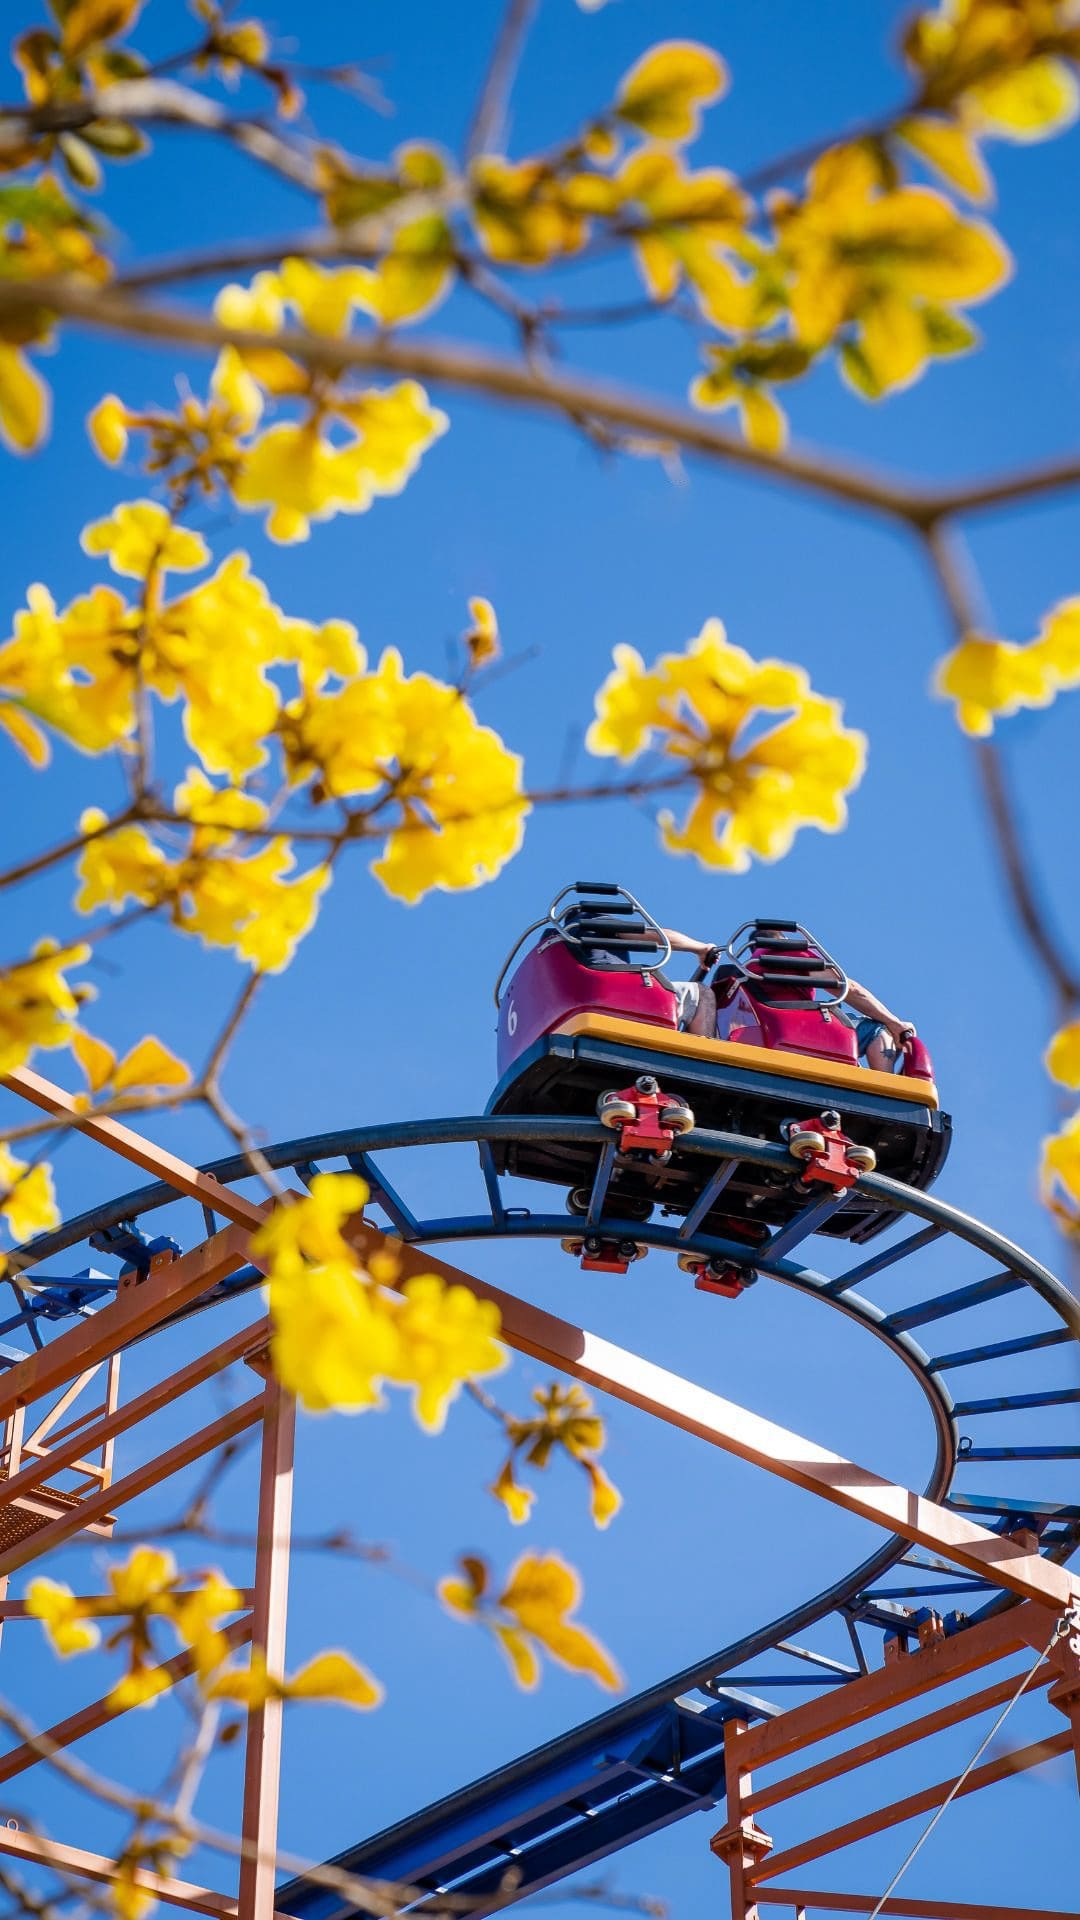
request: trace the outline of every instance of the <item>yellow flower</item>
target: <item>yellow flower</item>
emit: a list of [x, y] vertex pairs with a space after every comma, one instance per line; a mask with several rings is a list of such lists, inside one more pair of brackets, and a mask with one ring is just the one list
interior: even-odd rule
[[934, 691], [956, 701], [956, 717], [963, 731], [982, 738], [992, 733], [995, 716], [1010, 716], [1021, 709], [1046, 706], [1054, 697], [1055, 681], [1047, 659], [1034, 648], [972, 635], [966, 638], [939, 663], [934, 680]]
[[178, 925], [199, 935], [207, 945], [231, 946], [261, 972], [278, 972], [288, 965], [298, 942], [314, 923], [320, 896], [330, 882], [329, 868], [317, 867], [293, 881], [282, 878], [295, 864], [287, 839], [278, 836], [256, 855], [243, 859], [217, 855], [193, 862], [181, 879], [186, 900], [176, 916]]
[[370, 505], [373, 494], [370, 477], [361, 460], [359, 442], [339, 449], [312, 424], [281, 423], [265, 430], [247, 453], [232, 490], [237, 503], [244, 507], [270, 506], [265, 530], [271, 539], [288, 544], [308, 538], [311, 520], [324, 521], [339, 512], [361, 512]]
[[1044, 1140], [1042, 1159], [1042, 1183], [1045, 1198], [1051, 1199], [1056, 1183], [1060, 1183], [1073, 1206], [1080, 1206], [1080, 1111], [1069, 1119], [1058, 1132]]
[[[579, 252], [589, 235], [588, 208], [581, 208], [573, 186], [544, 162], [528, 160], [517, 163], [492, 155], [481, 155], [472, 162], [470, 170], [471, 209], [479, 240], [492, 259], [526, 265], [542, 265], [553, 259]], [[610, 195], [610, 182], [600, 184]]]
[[448, 1284], [433, 1273], [407, 1279], [402, 1290], [403, 1302], [396, 1311], [397, 1349], [388, 1375], [398, 1384], [414, 1386], [414, 1410], [418, 1423], [431, 1433], [443, 1430], [448, 1404], [457, 1397], [463, 1382], [499, 1372], [507, 1365], [507, 1355], [497, 1338], [501, 1322], [499, 1310], [494, 1303], [480, 1299], [464, 1285]]
[[[76, 866], [81, 885], [74, 904], [80, 913], [89, 913], [102, 905], [117, 913], [129, 903], [156, 906], [168, 896], [177, 879], [177, 873], [143, 827], [128, 825], [97, 837], [86, 844]], [[99, 809], [89, 809], [81, 816], [80, 827], [84, 833], [95, 831], [104, 820]]]
[[[745, 872], [753, 855], [773, 861], [789, 849], [799, 826], [810, 824], [834, 831], [846, 821], [845, 794], [859, 782], [865, 761], [864, 736], [843, 727], [841, 705], [811, 693], [804, 670], [776, 661], [757, 662], [727, 641], [720, 621], [710, 620], [683, 655], [664, 655], [650, 671], [633, 648], [616, 648], [615, 669], [597, 695], [597, 716], [586, 738], [589, 751], [630, 761], [651, 746], [683, 768], [694, 791], [689, 813], [681, 829], [669, 813], [659, 816], [664, 843], [673, 851], [692, 851], [707, 866]], [[763, 734], [755, 730], [760, 714], [787, 711], [790, 717]]]
[[271, 1355], [276, 1376], [311, 1411], [354, 1411], [382, 1404], [382, 1384], [395, 1367], [398, 1345], [395, 1306], [358, 1277], [352, 1261], [331, 1260], [310, 1268], [300, 1274], [270, 1275], [270, 1309], [273, 1328]]
[[104, 397], [87, 417], [87, 428], [92, 442], [102, 459], [109, 464], [116, 464], [126, 452], [129, 439], [129, 413], [117, 396], [110, 394]]
[[181, 693], [186, 701], [183, 730], [208, 770], [239, 780], [267, 759], [266, 743], [279, 713], [279, 694], [265, 674], [268, 663], [291, 656], [296, 644], [290, 631], [293, 626], [271, 601], [263, 583], [250, 575], [248, 555], [234, 552], [209, 579], [166, 607], [152, 624], [144, 670], [149, 683], [167, 700]]
[[468, 603], [471, 625], [465, 636], [465, 644], [470, 666], [476, 669], [498, 658], [500, 650], [498, 622], [495, 610], [491, 602], [483, 597], [472, 597]]
[[386, 328], [427, 316], [451, 289], [454, 273], [454, 249], [452, 232], [442, 215], [432, 213], [403, 225], [395, 231], [392, 244], [374, 269], [356, 269], [363, 277], [354, 299]]
[[653, 138], [679, 142], [695, 136], [700, 129], [700, 108], [716, 102], [727, 88], [728, 76], [724, 62], [710, 49], [692, 41], [667, 41], [648, 50], [622, 80], [614, 108], [618, 117]]
[[239, 1611], [243, 1603], [241, 1593], [218, 1572], [212, 1571], [205, 1576], [200, 1586], [189, 1594], [175, 1596], [171, 1605], [170, 1616], [180, 1638], [193, 1651], [197, 1673], [204, 1677], [216, 1671], [227, 1657], [228, 1643], [221, 1624], [226, 1617]]
[[279, 276], [269, 271], [257, 273], [248, 288], [231, 283], [220, 290], [214, 301], [214, 315], [222, 326], [238, 330], [272, 333], [281, 329], [284, 319], [284, 303]]
[[89, 996], [87, 988], [74, 988], [65, 977], [67, 970], [82, 965], [91, 955], [88, 946], [61, 947], [54, 941], [40, 941], [29, 960], [0, 970], [0, 1076], [6, 1075], [29, 1060], [35, 1048], [57, 1048], [69, 1044], [81, 1002]]
[[60, 1223], [50, 1168], [42, 1162], [32, 1167], [16, 1158], [5, 1144], [0, 1143], [0, 1214], [5, 1218], [15, 1241], [26, 1241], [36, 1234], [57, 1227]]
[[25, 1601], [27, 1613], [43, 1622], [47, 1636], [54, 1651], [64, 1656], [88, 1650], [96, 1646], [100, 1638], [99, 1630], [87, 1621], [72, 1590], [64, 1584], [41, 1575], [31, 1581], [26, 1592]]
[[1053, 1036], [1044, 1058], [1044, 1062], [1051, 1077], [1064, 1086], [1075, 1089], [1080, 1088], [1080, 1020], [1070, 1022]]
[[0, 721], [31, 760], [40, 765], [48, 761], [48, 745], [36, 724], [39, 720], [85, 752], [99, 753], [126, 737], [134, 723], [133, 674], [135, 618], [115, 590], [100, 586], [59, 614], [48, 590], [38, 583], [28, 588], [27, 609], [16, 614], [13, 637], [0, 648]]
[[362, 270], [352, 267], [324, 268], [313, 262], [297, 258], [285, 258], [277, 280], [281, 296], [308, 330], [322, 335], [339, 336], [348, 331], [354, 307], [361, 303], [368, 282]]
[[304, 1274], [306, 1262], [348, 1261], [351, 1252], [340, 1231], [346, 1220], [361, 1210], [369, 1198], [369, 1187], [358, 1175], [319, 1175], [314, 1176], [309, 1193], [277, 1207], [263, 1226], [252, 1236], [251, 1253], [270, 1258], [272, 1279]]
[[189, 767], [186, 779], [173, 790], [173, 806], [175, 811], [193, 824], [197, 830], [193, 838], [193, 850], [199, 852], [210, 846], [224, 844], [236, 834], [261, 825], [266, 819], [266, 805], [255, 796], [236, 787], [215, 788], [199, 767]]
[[153, 571], [188, 571], [200, 568], [210, 559], [209, 551], [200, 535], [175, 525], [165, 508], [150, 500], [120, 504], [108, 518], [91, 524], [84, 529], [81, 540], [84, 551], [91, 555], [106, 554], [115, 572], [144, 580]]
[[158, 1611], [177, 1581], [177, 1567], [173, 1555], [165, 1550], [140, 1545], [133, 1548], [127, 1562], [109, 1568], [109, 1578], [113, 1598], [120, 1611], [132, 1612], [152, 1606]]

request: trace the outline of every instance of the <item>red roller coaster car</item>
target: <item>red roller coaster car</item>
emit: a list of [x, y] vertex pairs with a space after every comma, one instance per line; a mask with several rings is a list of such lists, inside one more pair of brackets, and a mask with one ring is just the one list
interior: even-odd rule
[[[950, 1121], [940, 1110], [929, 1053], [914, 1031], [906, 1036], [895, 1074], [860, 1067], [856, 1032], [837, 1012], [847, 993], [848, 979], [821, 943], [795, 921], [759, 919], [744, 924], [699, 976], [714, 988], [718, 1009], [718, 1038], [679, 1031], [679, 996], [663, 971], [672, 952], [666, 934], [632, 894], [613, 882], [575, 882], [558, 893], [547, 915], [524, 930], [497, 981], [499, 1081], [488, 1107], [491, 1112], [578, 1116], [597, 1113], [610, 1124], [625, 1125], [611, 1104], [616, 1095], [632, 1110], [645, 1081], [644, 1108], [670, 1108], [666, 1156], [622, 1141], [610, 1197], [626, 1218], [646, 1219], [655, 1206], [675, 1215], [691, 1210], [702, 1181], [694, 1156], [678, 1150], [678, 1129], [692, 1126], [787, 1142], [808, 1164], [787, 1170], [741, 1163], [702, 1224], [706, 1232], [755, 1241], [792, 1218], [814, 1197], [810, 1177], [837, 1185], [870, 1166], [918, 1188], [931, 1185], [949, 1151]], [[499, 1170], [571, 1186], [571, 1210], [583, 1212], [596, 1163], [594, 1145], [521, 1140], [495, 1149]], [[858, 1241], [866, 1239], [894, 1216], [880, 1200], [856, 1190], [821, 1230]], [[528, 940], [534, 942], [510, 971]]]

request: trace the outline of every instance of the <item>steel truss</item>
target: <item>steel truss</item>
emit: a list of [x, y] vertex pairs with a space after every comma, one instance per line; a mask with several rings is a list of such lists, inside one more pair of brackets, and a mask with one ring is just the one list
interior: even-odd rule
[[[762, 1769], [1016, 1653], [1046, 1650], [1034, 1683], [1057, 1711], [1048, 1738], [990, 1761], [964, 1781], [964, 1793], [1071, 1750], [1080, 1776], [1080, 1633], [1075, 1622], [1050, 1646], [1054, 1627], [1080, 1600], [1080, 1585], [1064, 1565], [1080, 1540], [1080, 1508], [1039, 1494], [1039, 1463], [1080, 1457], [1075, 1443], [980, 1445], [958, 1432], [958, 1420], [1075, 1404], [1080, 1388], [1056, 1386], [953, 1402], [944, 1375], [1080, 1340], [1080, 1306], [1047, 1269], [997, 1234], [935, 1198], [870, 1173], [857, 1186], [895, 1211], [899, 1237], [839, 1275], [826, 1275], [789, 1257], [822, 1221], [819, 1203], [753, 1253], [755, 1270], [855, 1320], [891, 1350], [921, 1385], [937, 1438], [934, 1465], [922, 1495], [902, 1488], [616, 1346], [462, 1272], [429, 1251], [435, 1243], [580, 1235], [581, 1217], [512, 1207], [494, 1168], [493, 1141], [528, 1137], [596, 1144], [589, 1226], [657, 1249], [746, 1262], [747, 1249], [700, 1233], [698, 1208], [677, 1226], [612, 1218], [604, 1207], [614, 1159], [599, 1122], [490, 1116], [350, 1130], [271, 1147], [264, 1158], [307, 1182], [326, 1164], [343, 1163], [368, 1179], [372, 1212], [350, 1232], [360, 1262], [394, 1238], [402, 1277], [435, 1270], [499, 1305], [506, 1344], [883, 1527], [886, 1542], [864, 1562], [777, 1621], [344, 1855], [334, 1865], [401, 1885], [403, 1909], [435, 1908], [450, 1890], [484, 1914], [699, 1808], [725, 1804], [724, 1824], [711, 1844], [730, 1872], [733, 1920], [756, 1920], [772, 1904], [807, 1913], [872, 1912], [874, 1898], [771, 1885], [776, 1878], [942, 1802], [954, 1784], [946, 1779], [817, 1837], [776, 1850], [756, 1814], [989, 1709], [1009, 1696], [1016, 1674], [760, 1788]], [[0, 1622], [24, 1618], [23, 1604], [6, 1599], [8, 1577], [82, 1532], [110, 1533], [117, 1509], [250, 1428], [260, 1431], [261, 1465], [255, 1579], [228, 1637], [262, 1651], [272, 1671], [283, 1666], [295, 1407], [267, 1368], [268, 1321], [259, 1319], [125, 1404], [119, 1394], [119, 1355], [135, 1341], [260, 1284], [249, 1237], [271, 1209], [237, 1189], [250, 1173], [239, 1155], [196, 1170], [114, 1119], [87, 1119], [63, 1090], [24, 1069], [3, 1084], [155, 1178], [19, 1249], [8, 1269], [15, 1305], [0, 1334], [30, 1340], [31, 1347], [1, 1346]], [[320, 1920], [358, 1911], [315, 1875], [274, 1889], [282, 1706], [274, 1701], [248, 1719], [241, 1872], [235, 1893], [218, 1892], [140, 1869], [139, 1880], [162, 1901], [223, 1919], [268, 1920], [275, 1911]], [[412, 1211], [377, 1157], [405, 1147], [475, 1143], [486, 1210], [427, 1220]], [[214, 1375], [245, 1364], [260, 1384], [253, 1396], [116, 1478], [113, 1444]], [[867, 1281], [910, 1277], [926, 1247], [986, 1255], [994, 1272], [884, 1309], [862, 1293]], [[702, 1187], [716, 1190], [736, 1163], [788, 1164], [785, 1146], [703, 1130], [683, 1137], [680, 1150], [702, 1157]], [[984, 1311], [1010, 1294], [1024, 1308], [1015, 1335], [928, 1354], [912, 1332]], [[107, 1883], [118, 1870], [107, 1857], [0, 1828], [0, 1851]], [[882, 1911], [941, 1920], [1003, 1920], [1021, 1910], [893, 1898]], [[957, 1482], [967, 1465], [1002, 1459], [1024, 1466], [1021, 1492], [971, 1492]], [[191, 1244], [145, 1231], [154, 1214], [182, 1197], [202, 1208], [202, 1235]], [[848, 1663], [792, 1641], [833, 1614], [843, 1620], [853, 1652]], [[98, 1700], [47, 1731], [53, 1746], [67, 1747], [111, 1716]], [[46, 1271], [72, 1248], [86, 1244], [121, 1270]], [[0, 1777], [11, 1778], [40, 1761], [42, 1748], [32, 1741], [0, 1758]], [[765, 1694], [814, 1682], [818, 1696], [782, 1711]], [[183, 1653], [161, 1668], [171, 1686], [191, 1671]], [[897, 1565], [907, 1570], [902, 1586], [878, 1584]], [[742, 1673], [765, 1654], [775, 1671]]]

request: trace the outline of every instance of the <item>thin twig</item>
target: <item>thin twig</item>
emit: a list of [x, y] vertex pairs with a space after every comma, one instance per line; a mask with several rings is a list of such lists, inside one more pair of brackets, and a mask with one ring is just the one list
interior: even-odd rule
[[505, 139], [510, 96], [528, 32], [537, 8], [538, 0], [508, 0], [466, 141], [466, 158], [470, 160], [499, 146]]

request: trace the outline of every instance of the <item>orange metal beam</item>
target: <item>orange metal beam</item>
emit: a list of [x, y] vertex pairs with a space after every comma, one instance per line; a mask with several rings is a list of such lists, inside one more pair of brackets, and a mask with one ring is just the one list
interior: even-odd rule
[[[28, 1620], [40, 1625], [40, 1615], [29, 1613], [27, 1602], [23, 1600], [8, 1601], [0, 1601], [0, 1622], [15, 1622]], [[113, 1614], [104, 1616], [120, 1618], [129, 1609], [118, 1609], [114, 1594], [100, 1594], [72, 1596], [79, 1606], [90, 1606], [99, 1603], [114, 1610]], [[253, 1589], [237, 1588], [241, 1605], [246, 1609], [251, 1607], [253, 1600]], [[201, 1588], [179, 1588], [171, 1590], [176, 1598], [187, 1598], [191, 1593], [202, 1592]]]
[[0, 1418], [59, 1388], [76, 1375], [152, 1330], [157, 1324], [244, 1264], [247, 1259], [247, 1231], [232, 1224], [137, 1285], [123, 1288], [114, 1301], [11, 1368], [0, 1377]]
[[[0, 1854], [50, 1868], [63, 1875], [75, 1875], [102, 1883], [114, 1883], [120, 1875], [115, 1859], [27, 1832], [0, 1825]], [[212, 1916], [212, 1920], [234, 1920], [237, 1913], [236, 1901], [221, 1893], [137, 1867], [134, 1874], [135, 1884], [151, 1895], [169, 1904]]]
[[901, 1706], [927, 1691], [960, 1678], [1031, 1644], [1029, 1633], [1037, 1625], [1044, 1646], [1047, 1638], [1045, 1615], [1033, 1606], [1020, 1606], [994, 1616], [940, 1642], [917, 1649], [882, 1668], [829, 1691], [824, 1698], [809, 1701], [769, 1721], [751, 1726], [740, 1746], [747, 1767], [758, 1767], [784, 1758], [885, 1711]]
[[[261, 1653], [271, 1674], [284, 1673], [296, 1410], [296, 1399], [271, 1378], [266, 1387], [261, 1463], [255, 1598], [252, 1620], [253, 1656]], [[248, 1714], [246, 1737], [243, 1834], [247, 1849], [239, 1867], [239, 1920], [273, 1920], [283, 1718], [283, 1703], [279, 1698]]]
[[[772, 1856], [753, 1873], [754, 1880], [770, 1879], [940, 1806], [957, 1785], [954, 1777], [869, 1813]], [[1072, 1731], [1068, 1730], [1014, 1750], [973, 1770], [956, 1793], [959, 1798], [1072, 1751]]]
[[[886, 1900], [879, 1910], [885, 1915], [902, 1916], [906, 1920], [1080, 1920], [1078, 1911], [979, 1904], [964, 1902], [913, 1899], [896, 1896]], [[879, 1906], [877, 1898], [870, 1895], [762, 1887], [757, 1890], [757, 1903], [793, 1907], [796, 1911], [832, 1913], [837, 1912], [871, 1913]]]
[[[38, 1742], [27, 1742], [0, 1756], [0, 1783], [5, 1782], [45, 1758], [49, 1749], [66, 1747], [105, 1724], [120, 1718], [120, 1712], [109, 1705], [107, 1696], [84, 1707], [44, 1732]], [[160, 1664], [154, 1671], [170, 1688], [190, 1676], [195, 1666], [195, 1654], [189, 1648]], [[243, 1645], [251, 1638], [251, 1616], [247, 1615], [225, 1629], [225, 1638], [231, 1650]]]
[[214, 1177], [201, 1172], [113, 1118], [95, 1118], [80, 1111], [74, 1096], [29, 1068], [21, 1068], [4, 1077], [1, 1084], [50, 1115], [176, 1188], [177, 1192], [200, 1201], [232, 1222], [252, 1230], [261, 1223], [265, 1208], [226, 1187]]
[[100, 1520], [112, 1507], [126, 1503], [256, 1423], [263, 1414], [264, 1394], [260, 1393], [139, 1467], [113, 1485], [91, 1495], [35, 1533], [0, 1554], [0, 1575], [8, 1574], [51, 1551], [93, 1521]]
[[0, 1482], [0, 1509], [48, 1477], [74, 1465], [83, 1448], [91, 1450], [126, 1431], [246, 1355], [264, 1345], [269, 1333], [269, 1319], [263, 1318], [154, 1385], [112, 1413], [91, 1429], [82, 1428], [65, 1444], [57, 1444], [36, 1456], [10, 1479]]
[[[1016, 1692], [1020, 1677], [1014, 1674], [1001, 1681], [952, 1704], [846, 1750], [842, 1753], [794, 1773], [744, 1798], [744, 1806], [753, 1812], [781, 1803], [976, 1715], [1003, 1704]], [[1032, 1693], [1055, 1677], [1056, 1669], [1048, 1662], [1035, 1676], [1027, 1690]]]
[[[452, 1284], [463, 1284], [501, 1309], [502, 1337], [510, 1346], [593, 1386], [904, 1538], [922, 1544], [1023, 1597], [1063, 1610], [1080, 1594], [1080, 1581], [1031, 1549], [997, 1535], [951, 1511], [646, 1360], [469, 1275], [415, 1246], [396, 1246], [400, 1282], [418, 1273], [435, 1272]], [[365, 1221], [352, 1221], [347, 1236], [362, 1259], [386, 1247], [388, 1237]]]

